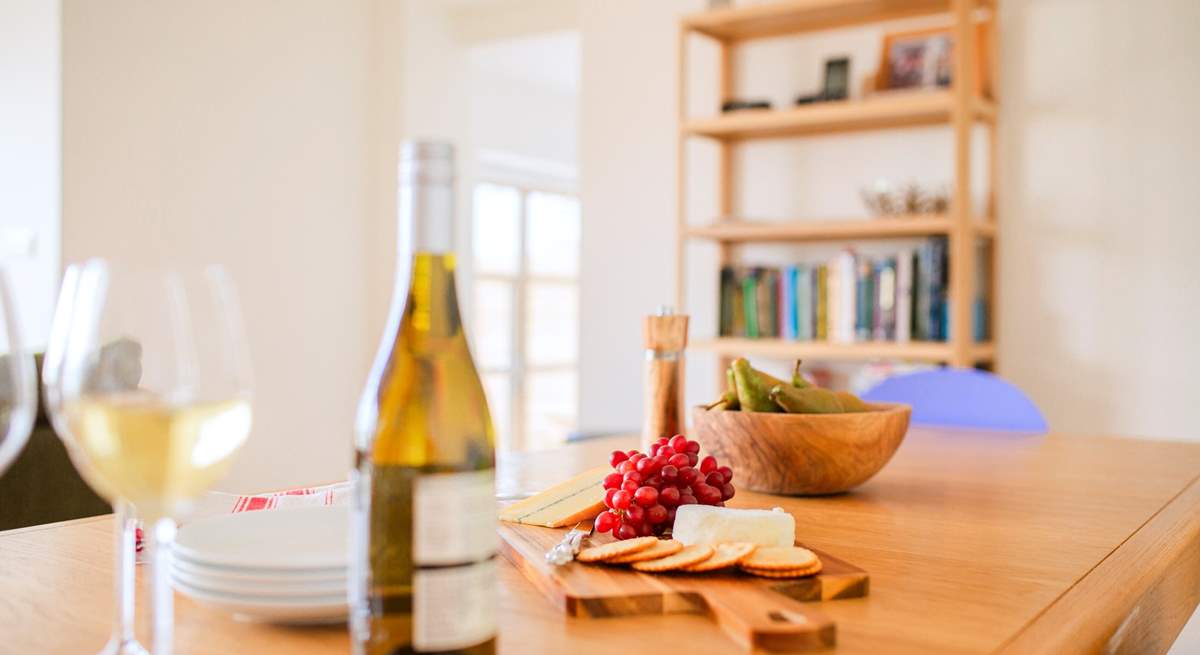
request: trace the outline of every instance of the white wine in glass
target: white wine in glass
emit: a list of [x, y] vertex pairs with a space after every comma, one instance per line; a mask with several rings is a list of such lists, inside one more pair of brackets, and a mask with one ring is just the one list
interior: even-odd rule
[[76, 466], [96, 491], [116, 503], [132, 503], [147, 523], [153, 557], [152, 610], [152, 651], [157, 655], [168, 655], [172, 649], [173, 605], [169, 581], [171, 547], [175, 530], [174, 517], [189, 510], [192, 503], [227, 472], [251, 428], [250, 366], [241, 319], [231, 283], [219, 268], [196, 270], [127, 268], [93, 259], [81, 267], [58, 374], [57, 394]]

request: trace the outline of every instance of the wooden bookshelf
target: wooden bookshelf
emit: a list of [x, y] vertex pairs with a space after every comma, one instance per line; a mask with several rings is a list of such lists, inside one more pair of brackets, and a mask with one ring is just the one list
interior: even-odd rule
[[[904, 343], [881, 341], [843, 343], [824, 341], [795, 341], [776, 339], [717, 338], [698, 340], [689, 344], [693, 349], [717, 353], [723, 357], [752, 356], [781, 359], [864, 361], [880, 359], [896, 359], [936, 363], [948, 361], [953, 355], [951, 345], [947, 342], [916, 341]], [[989, 363], [994, 357], [994, 346], [989, 343], [975, 343], [969, 348], [970, 358], [975, 363]]]
[[[954, 95], [949, 91], [894, 91], [878, 93], [866, 99], [826, 102], [778, 110], [747, 110], [727, 113], [716, 117], [688, 120], [681, 127], [685, 135], [724, 139], [749, 139], [786, 137], [866, 130], [888, 129], [950, 123], [952, 115]], [[977, 120], [993, 120], [995, 112], [991, 102], [979, 98], [971, 106], [972, 117]]]
[[[823, 241], [836, 241], [866, 239], [886, 239], [949, 235], [955, 224], [948, 215], [913, 215], [861, 220], [854, 219], [842, 220], [746, 221], [728, 219], [702, 226], [689, 226], [686, 231], [687, 237], [708, 239], [720, 242]], [[972, 221], [971, 228], [979, 237], [990, 238], [994, 235], [994, 224], [988, 221]]]
[[[717, 242], [720, 266], [733, 263], [736, 246], [760, 242], [820, 242], [940, 236], [948, 238], [948, 298], [952, 307], [949, 341], [941, 342], [801, 342], [776, 339], [719, 338], [693, 341], [691, 348], [718, 353], [724, 366], [731, 357], [746, 355], [783, 359], [862, 361], [889, 359], [941, 363], [962, 367], [995, 363], [994, 343], [975, 343], [973, 327], [976, 240], [988, 238], [993, 265], [996, 251], [995, 158], [997, 103], [973, 93], [978, 54], [975, 25], [981, 8], [990, 8], [994, 17], [995, 0], [780, 0], [703, 12], [682, 18], [679, 33], [677, 175], [677, 307], [686, 306], [686, 242], [697, 238]], [[947, 125], [953, 133], [952, 205], [946, 214], [865, 219], [762, 221], [739, 219], [734, 207], [733, 149], [743, 140], [785, 138], [868, 130], [889, 130], [928, 125]], [[955, 44], [954, 84], [950, 89], [877, 92], [864, 98], [777, 109], [733, 112], [697, 118], [687, 115], [688, 40], [696, 34], [710, 39], [718, 46], [717, 87], [721, 101], [734, 97], [733, 54], [739, 45], [748, 41], [927, 15], [948, 15]], [[689, 222], [687, 203], [687, 141], [696, 138], [709, 139], [717, 144], [716, 222], [700, 226]], [[989, 162], [988, 216], [981, 218], [971, 213], [971, 129], [978, 123], [988, 128]], [[992, 266], [991, 323], [995, 324], [995, 270]], [[991, 79], [998, 79], [993, 54]]]

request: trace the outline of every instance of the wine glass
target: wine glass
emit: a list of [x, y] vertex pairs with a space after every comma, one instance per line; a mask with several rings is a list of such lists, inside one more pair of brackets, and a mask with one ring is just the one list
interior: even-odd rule
[[4, 270], [0, 268], [0, 475], [4, 472], [25, 446], [30, 434], [37, 409], [37, 397], [35, 365], [31, 356], [23, 347], [19, 331], [19, 324], [7, 276]]
[[[135, 560], [136, 556], [134, 508], [127, 502], [114, 500], [114, 594], [116, 610], [110, 639], [97, 655], [146, 655], [147, 651], [134, 637]], [[52, 323], [42, 368], [43, 400], [51, 423], [56, 433], [64, 442], [74, 462], [81, 457], [75, 452], [73, 438], [69, 436], [69, 423], [63, 413], [59, 389], [62, 362], [82, 266], [73, 263], [65, 269]]]
[[77, 468], [95, 491], [116, 503], [132, 503], [146, 522], [152, 556], [152, 650], [158, 655], [169, 655], [172, 648], [173, 598], [169, 580], [176, 516], [187, 511], [196, 499], [227, 472], [251, 428], [250, 366], [241, 319], [230, 279], [216, 266], [198, 270], [127, 267], [92, 259], [81, 266], [63, 340], [56, 389], [60, 420], [68, 426], [61, 435], [71, 442]]

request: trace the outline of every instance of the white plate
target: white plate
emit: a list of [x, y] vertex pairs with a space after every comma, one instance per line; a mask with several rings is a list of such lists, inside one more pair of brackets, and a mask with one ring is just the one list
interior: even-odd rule
[[173, 585], [181, 593], [202, 605], [233, 614], [235, 618], [242, 620], [295, 624], [328, 623], [344, 621], [348, 613], [347, 595], [314, 597], [301, 600], [293, 599], [289, 600], [279, 599], [267, 600], [235, 594], [223, 594], [203, 591], [177, 582]]
[[209, 579], [231, 582], [266, 583], [306, 581], [311, 582], [345, 582], [349, 576], [346, 568], [330, 569], [256, 569], [214, 566], [196, 563], [180, 556], [177, 552], [172, 560], [173, 570], [192, 576], [197, 576]]
[[288, 598], [304, 596], [323, 596], [346, 595], [348, 584], [346, 580], [326, 582], [298, 581], [254, 582], [240, 581], [234, 582], [191, 575], [176, 569], [172, 575], [172, 580], [193, 588], [206, 592], [277, 598]]
[[346, 569], [349, 561], [348, 549], [349, 508], [345, 506], [321, 506], [236, 513], [203, 519], [184, 525], [178, 532], [175, 551], [178, 556], [194, 564], [264, 570]]

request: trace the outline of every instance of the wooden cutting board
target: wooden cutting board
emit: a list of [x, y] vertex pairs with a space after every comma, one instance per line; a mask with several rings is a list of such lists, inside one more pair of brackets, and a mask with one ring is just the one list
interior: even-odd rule
[[[827, 648], [836, 644], [836, 624], [805, 602], [862, 597], [869, 591], [868, 573], [844, 561], [813, 548], [823, 563], [823, 572], [813, 577], [785, 580], [764, 579], [739, 572], [692, 574], [644, 574], [625, 567], [577, 563], [557, 567], [546, 562], [545, 553], [562, 539], [568, 530], [500, 523], [501, 552], [568, 616], [595, 618], [676, 613], [706, 614], [714, 618], [731, 637], [750, 650], [792, 652]], [[593, 537], [592, 544], [612, 541], [609, 536]]]

